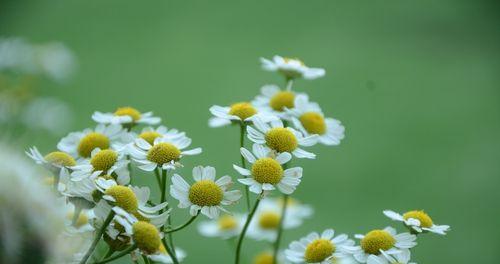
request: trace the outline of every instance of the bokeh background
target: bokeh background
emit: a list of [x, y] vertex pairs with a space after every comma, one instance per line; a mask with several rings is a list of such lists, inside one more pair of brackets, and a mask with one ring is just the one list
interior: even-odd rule
[[[497, 263], [500, 232], [498, 228], [500, 192], [500, 17], [500, 6], [497, 1], [442, 0], [398, 1], [133, 1], [116, 0], [98, 1], [31, 1], [3, 0], [0, 6], [0, 36], [19, 36], [33, 42], [61, 41], [75, 53], [79, 66], [72, 79], [64, 85], [42, 80], [37, 84], [38, 94], [56, 97], [68, 103], [74, 113], [71, 131], [93, 126], [90, 116], [94, 110], [111, 111], [120, 106], [131, 105], [144, 111], [151, 110], [163, 118], [165, 125], [187, 131], [196, 145], [204, 148], [204, 154], [188, 160], [181, 174], [189, 176], [191, 167], [199, 164], [216, 166], [219, 174], [236, 175], [230, 165], [238, 162], [238, 127], [208, 129], [209, 108], [213, 104], [224, 105], [253, 98], [264, 83], [284, 84], [279, 76], [260, 70], [258, 58], [276, 54], [301, 58], [309, 65], [327, 68], [327, 77], [314, 81], [297, 81], [295, 90], [304, 91], [321, 104], [325, 113], [341, 120], [346, 127], [346, 138], [339, 147], [314, 147], [318, 160], [297, 162], [305, 167], [304, 179], [295, 196], [315, 208], [315, 216], [302, 227], [284, 234], [285, 244], [313, 230], [320, 231], [329, 227], [351, 234], [361, 233], [393, 223], [383, 216], [382, 209], [406, 210], [425, 209], [437, 223], [452, 225], [448, 236], [426, 235], [419, 238], [419, 245], [414, 251], [414, 261], [421, 263]], [[223, 240], [199, 237], [194, 226], [176, 236], [177, 244], [189, 252], [186, 263], [231, 263], [234, 254]], [[14, 132], [13, 144], [20, 151], [35, 144], [45, 153], [54, 149], [59, 138], [53, 134], [20, 129]], [[248, 259], [256, 252], [267, 247], [266, 243], [246, 240], [244, 245]], [[154, 186], [154, 178], [144, 174], [139, 181]], [[187, 211], [178, 211], [177, 222], [187, 218]]]

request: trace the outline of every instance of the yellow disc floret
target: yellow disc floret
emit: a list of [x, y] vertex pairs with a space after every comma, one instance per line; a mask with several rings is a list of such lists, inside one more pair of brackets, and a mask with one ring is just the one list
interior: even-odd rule
[[361, 247], [366, 253], [371, 254], [378, 255], [380, 252], [380, 250], [388, 250], [394, 246], [396, 241], [394, 237], [391, 234], [384, 230], [373, 230], [368, 233], [365, 236], [361, 241]]
[[274, 212], [270, 211], [264, 211], [266, 212], [262, 212], [259, 216], [259, 226], [263, 229], [277, 229], [280, 223], [280, 219], [281, 219], [280, 215]]
[[74, 158], [68, 154], [64, 152], [59, 151], [55, 151], [48, 154], [44, 157], [47, 162], [57, 165], [69, 167], [77, 165], [76, 164], [76, 162]]
[[273, 264], [273, 256], [271, 253], [267, 252], [262, 252], [264, 253], [261, 253], [256, 256], [255, 257], [253, 263], [256, 264]]
[[147, 155], [147, 159], [160, 165], [171, 162], [171, 161], [175, 161], [179, 160], [181, 153], [181, 152], [177, 147], [170, 143], [162, 142], [155, 145], [149, 150]]
[[117, 109], [114, 114], [117, 116], [129, 116], [132, 118], [132, 122], [136, 122], [137, 121], [141, 118], [141, 114], [137, 109], [130, 107], [121, 107]]
[[194, 204], [201, 206], [212, 206], [219, 205], [223, 198], [223, 190], [214, 182], [210, 180], [200, 180], [192, 185], [189, 190], [189, 200]]
[[323, 116], [320, 114], [316, 112], [306, 112], [299, 117], [299, 119], [306, 131], [312, 134], [317, 134], [321, 135], [325, 133], [326, 131], [326, 124]]
[[267, 132], [265, 136], [266, 144], [272, 149], [278, 152], [291, 152], [295, 150], [298, 146], [298, 142], [296, 137], [290, 129], [277, 127], [271, 129]]
[[128, 187], [119, 185], [116, 185], [109, 188], [105, 191], [105, 194], [111, 196], [115, 199], [115, 204], [123, 209], [128, 212], [133, 213], [138, 210], [138, 201], [136, 196], [134, 192]]
[[429, 228], [433, 226], [433, 222], [429, 215], [427, 214], [422, 210], [414, 210], [412, 211], [406, 212], [403, 216], [404, 219], [407, 220], [410, 218], [416, 219], [419, 220], [422, 227]]
[[161, 134], [155, 131], [147, 131], [143, 132], [138, 136], [148, 142], [150, 145], [154, 145], [154, 143], [155, 139], [161, 136]]
[[238, 116], [241, 120], [244, 120], [256, 114], [258, 112], [257, 111], [250, 103], [246, 102], [239, 102], [241, 103], [236, 103], [232, 105], [231, 105], [230, 109], [229, 114], [232, 115]]
[[109, 170], [116, 162], [118, 158], [118, 154], [115, 151], [108, 149], [104, 150], [102, 150], [98, 152], [91, 158], [90, 162], [94, 169], [94, 171], [101, 171], [105, 172]]
[[152, 254], [158, 251], [160, 247], [161, 243], [160, 233], [155, 226], [147, 222], [139, 221], [133, 224], [133, 237], [134, 241], [138, 248], [148, 254]]
[[108, 149], [110, 144], [108, 137], [103, 134], [96, 132], [91, 132], [84, 136], [80, 141], [77, 150], [80, 156], [85, 157], [87, 157], [86, 158], [91, 156], [91, 152], [96, 148], [104, 149]]
[[307, 245], [305, 252], [304, 258], [307, 263], [318, 263], [323, 261], [327, 258], [330, 257], [335, 250], [335, 246], [331, 241], [326, 239], [321, 238], [313, 241]]
[[229, 215], [224, 215], [220, 217], [217, 222], [218, 224], [219, 229], [224, 230], [232, 230], [236, 228], [238, 224], [236, 219], [233, 216]]
[[279, 163], [275, 160], [271, 158], [261, 158], [256, 161], [252, 166], [251, 172], [254, 180], [260, 183], [265, 183], [276, 184], [280, 182], [283, 176], [283, 169]]
[[292, 108], [294, 107], [294, 103], [295, 95], [293, 92], [289, 91], [281, 91], [277, 93], [270, 99], [270, 105], [274, 110], [279, 111], [284, 111], [286, 107], [287, 108]]

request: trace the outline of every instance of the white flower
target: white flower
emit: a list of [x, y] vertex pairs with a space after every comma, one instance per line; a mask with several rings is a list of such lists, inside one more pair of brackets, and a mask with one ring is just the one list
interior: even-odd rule
[[247, 126], [248, 138], [255, 143], [265, 145], [271, 149], [278, 153], [288, 152], [293, 154], [296, 158], [304, 158], [313, 159], [315, 158], [315, 154], [305, 151], [298, 146], [313, 146], [317, 141], [318, 135], [312, 135], [305, 137], [299, 132], [292, 128], [283, 126], [283, 122], [279, 120], [277, 121], [272, 121], [269, 125], [258, 118], [256, 118], [252, 121], [257, 129], [250, 126]]
[[287, 109], [287, 111], [292, 117], [291, 119], [295, 127], [306, 136], [317, 134], [319, 142], [325, 145], [338, 145], [343, 138], [345, 129], [341, 122], [332, 118], [325, 118], [318, 104], [309, 102], [307, 95], [298, 95], [295, 99], [295, 107], [292, 109]]
[[215, 168], [207, 166], [207, 167], [198, 166], [193, 168], [193, 176], [195, 183], [190, 186], [180, 175], [176, 174], [172, 177], [172, 184], [170, 187], [170, 195], [179, 201], [178, 208], [190, 208], [190, 215], [195, 216], [200, 212], [210, 218], [218, 218], [220, 209], [221, 210], [228, 213], [222, 206], [234, 204], [241, 198], [241, 192], [238, 190], [227, 191], [232, 184], [232, 181], [230, 177], [226, 175], [215, 181], [216, 173]]
[[158, 126], [157, 128], [149, 127], [144, 127], [141, 132], [137, 135], [134, 137], [138, 137], [141, 138], [145, 140], [152, 145], [153, 145], [156, 138], [163, 137], [174, 139], [185, 137], [185, 132], [182, 132], [176, 129], [168, 129], [167, 127], [163, 126]]
[[104, 113], [97, 111], [92, 115], [92, 119], [98, 123], [107, 124], [140, 124], [155, 125], [161, 123], [161, 118], [157, 117], [154, 117], [152, 112], [142, 113], [136, 109], [131, 107], [120, 107], [113, 113]]
[[[354, 246], [354, 241], [350, 239], [345, 234], [341, 234], [334, 237], [334, 230], [330, 229], [326, 229], [321, 235], [315, 232], [313, 232], [297, 241], [293, 241], [285, 252], [286, 258], [293, 263], [319, 263], [323, 264], [340, 263], [347, 263], [341, 261], [344, 259], [349, 261], [349, 255], [345, 248]], [[335, 263], [331, 260], [337, 261]]]
[[399, 253], [404, 249], [409, 249], [417, 245], [416, 241], [416, 236], [406, 232], [398, 234], [394, 228], [390, 227], [387, 227], [382, 230], [373, 230], [364, 235], [355, 235], [355, 237], [361, 240], [359, 246], [349, 248], [355, 259], [361, 263], [366, 263], [371, 255], [380, 255], [382, 250], [391, 255]]
[[152, 144], [141, 138], [137, 138], [134, 144], [130, 144], [128, 147], [128, 151], [135, 161], [141, 165], [137, 166], [144, 171], [152, 171], [160, 167], [163, 170], [172, 170], [177, 167], [182, 166], [179, 162], [184, 155], [196, 155], [202, 152], [202, 148], [197, 148], [189, 150], [183, 150], [191, 144], [191, 139], [187, 137], [183, 136], [175, 138], [163, 137], [157, 137]]
[[291, 154], [287, 152], [280, 153], [276, 157], [274, 154], [269, 148], [258, 144], [253, 144], [253, 151], [254, 155], [249, 151], [244, 148], [240, 148], [241, 154], [252, 166], [250, 170], [233, 165], [234, 169], [247, 178], [237, 179], [241, 183], [250, 186], [249, 191], [259, 194], [264, 191], [264, 194], [275, 189], [276, 186], [283, 194], [290, 194], [294, 192], [301, 180], [302, 174], [302, 167], [296, 167], [284, 170], [282, 166], [284, 164], [291, 160]]
[[205, 221], [200, 222], [198, 226], [198, 231], [203, 235], [209, 237], [220, 237], [224, 239], [235, 237], [239, 235], [242, 229], [246, 219], [246, 217], [242, 215], [236, 214], [231, 215], [229, 214], [223, 214], [216, 219], [212, 219]]
[[384, 210], [383, 212], [385, 215], [393, 220], [403, 222], [410, 230], [415, 231], [419, 233], [427, 231], [441, 235], [445, 235], [448, 230], [449, 232], [450, 226], [446, 225], [435, 225], [429, 215], [423, 211], [415, 210], [407, 212], [402, 215], [393, 211], [389, 210]]
[[94, 228], [91, 224], [91, 219], [95, 218], [94, 213], [93, 215], [93, 210], [89, 210], [83, 209], [81, 211], [77, 211], [75, 206], [71, 202], [65, 205], [67, 213], [66, 218], [65, 224], [69, 232], [74, 233], [82, 233], [89, 232], [94, 230]]
[[262, 68], [268, 71], [277, 71], [282, 74], [288, 79], [301, 78], [308, 79], [310, 80], [322, 77], [325, 75], [325, 70], [321, 68], [310, 68], [304, 64], [301, 60], [283, 57], [275, 55], [272, 60], [261, 58]]
[[55, 151], [43, 156], [36, 147], [32, 147], [27, 151], [25, 153], [38, 164], [42, 165], [55, 173], [59, 173], [60, 168], [70, 168], [76, 165], [75, 159], [70, 155], [64, 152], [59, 151]]
[[228, 125], [234, 122], [241, 123], [247, 122], [251, 122], [255, 117], [259, 117], [266, 122], [277, 120], [277, 117], [268, 112], [262, 110], [257, 108], [250, 103], [246, 102], [239, 102], [227, 107], [216, 105], [210, 107], [210, 111], [214, 117], [209, 119], [209, 127], [219, 127]]
[[129, 161], [125, 159], [125, 155], [121, 152], [119, 152], [109, 149], [102, 150], [99, 148], [95, 148], [91, 153], [90, 159], [84, 160], [79, 164], [70, 168], [74, 171], [71, 174], [71, 179], [76, 182], [85, 178], [89, 178], [97, 172], [101, 173], [98, 175], [105, 175], [110, 176], [116, 178], [120, 182], [124, 182], [128, 183], [130, 181], [130, 177], [129, 172], [127, 168]]
[[408, 249], [404, 249], [397, 253], [393, 254], [393, 256], [389, 255], [386, 251], [381, 250], [381, 255], [378, 256], [374, 255], [370, 255], [368, 258], [367, 263], [372, 264], [417, 264], [415, 263], [409, 263], [411, 255], [410, 251]]
[[95, 129], [86, 129], [80, 132], [74, 132], [70, 133], [58, 142], [57, 147], [58, 149], [80, 159], [90, 157], [92, 152], [95, 148], [106, 149], [110, 148], [119, 151], [132, 140], [131, 135], [119, 125], [111, 125], [107, 126], [102, 124], [98, 124]]
[[293, 91], [289, 90], [281, 90], [278, 86], [274, 85], [264, 85], [261, 89], [261, 94], [256, 96], [254, 100], [250, 103], [253, 105], [260, 111], [272, 114], [281, 118], [281, 119], [288, 120], [290, 119], [290, 114], [285, 110], [289, 109], [293, 109], [295, 106], [295, 98], [299, 95], [306, 95], [302, 93], [297, 93]]

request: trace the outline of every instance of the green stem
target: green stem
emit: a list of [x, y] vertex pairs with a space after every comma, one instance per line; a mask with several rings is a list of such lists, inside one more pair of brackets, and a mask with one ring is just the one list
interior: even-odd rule
[[159, 169], [158, 168], [154, 170], [156, 179], [157, 181], [158, 186], [160, 189], [161, 191], [162, 186], [161, 177], [159, 171]]
[[292, 89], [293, 82], [293, 78], [287, 78], [286, 81], [286, 89], [287, 91], [291, 91]]
[[95, 264], [102, 264], [113, 261], [114, 260], [118, 259], [128, 254], [136, 249], [138, 247], [135, 245], [133, 245], [118, 254], [112, 257], [107, 258], [98, 262], [93, 263]]
[[148, 258], [146, 256], [142, 255], [143, 260], [145, 264], [149, 264], [150, 262]]
[[283, 231], [283, 224], [285, 220], [286, 213], [288, 205], [288, 201], [289, 195], [283, 194], [283, 199], [282, 212], [277, 232], [277, 236], [274, 244], [273, 253], [273, 262], [271, 263], [276, 263], [279, 250], [280, 246], [281, 239]]
[[100, 229], [98, 230], [92, 243], [90, 247], [80, 262], [80, 264], [85, 264], [94, 251], [97, 245], [105, 231], [107, 227], [110, 223], [115, 215], [114, 211], [111, 210]]
[[[242, 120], [240, 127], [240, 148], [244, 147], [244, 142], [246, 131], [246, 125]], [[246, 203], [247, 207], [247, 211], [250, 211], [250, 201], [249, 190], [249, 186], [245, 185], [244, 184], [245, 191]], [[241, 159], [241, 163], [242, 167], [246, 169], [246, 165], [245, 158], [240, 154]]]
[[[165, 202], [166, 198], [167, 172], [167, 170], [162, 170], [161, 185], [161, 203]], [[171, 233], [169, 233], [167, 234], [168, 238], [168, 242], [172, 248], [172, 250], [175, 258], [176, 251], [175, 253], [175, 248], [173, 240], [173, 237]], [[167, 222], [170, 227], [172, 224], [171, 220], [171, 216], [169, 215], [167, 219]], [[161, 228], [162, 233], [163, 232], [165, 227], [163, 225]], [[169, 208], [168, 204], [165, 208], [165, 210], [168, 210]]]
[[128, 161], [127, 167], [129, 172], [130, 182], [129, 184], [132, 185], [133, 178], [132, 175], [133, 177], [132, 165], [130, 155], [127, 155], [126, 157], [129, 162]]
[[104, 254], [102, 258], [101, 261], [111, 256], [114, 252], [115, 251], [110, 248], [112, 247], [108, 247], [107, 252], [106, 250], [105, 256]]
[[170, 234], [181, 230], [189, 225], [196, 219], [199, 214], [198, 212], [196, 215], [191, 217], [187, 222], [179, 226], [169, 230], [166, 230], [164, 233]]
[[174, 264], [178, 264], [179, 263], [176, 256], [175, 252], [172, 251], [169, 246], [165, 238], [165, 236], [162, 240], [165, 248], [169, 256], [171, 257]]
[[245, 223], [242, 231], [239, 237], [236, 250], [235, 263], [235, 264], [239, 264], [240, 260], [240, 253], [242, 245], [242, 243], [249, 225], [253, 217], [260, 202], [260, 198], [262, 197], [257, 197], [254, 206], [251, 211]]

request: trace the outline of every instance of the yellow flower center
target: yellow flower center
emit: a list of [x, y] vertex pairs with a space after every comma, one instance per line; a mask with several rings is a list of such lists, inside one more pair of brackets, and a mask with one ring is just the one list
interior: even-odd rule
[[[88, 218], [86, 214], [82, 212], [81, 212], [78, 217], [75, 223], [75, 227], [79, 228], [83, 226], [88, 223]], [[72, 220], [73, 220], [74, 214], [74, 212], [71, 212], [67, 214], [67, 219]]]
[[163, 243], [160, 243], [160, 245], [158, 249], [158, 251], [165, 255], [168, 255], [168, 252], [167, 252], [165, 247], [164, 247]]
[[150, 145], [154, 145], [154, 143], [155, 139], [161, 136], [161, 134], [155, 131], [147, 131], [143, 132], [138, 136], [148, 142]]
[[308, 132], [312, 134], [317, 134], [321, 135], [325, 133], [326, 131], [326, 124], [324, 119], [322, 115], [318, 113], [314, 112], [307, 112], [305, 113], [299, 117], [299, 119], [301, 123], [307, 131]]
[[283, 169], [279, 163], [275, 160], [271, 158], [260, 158], [253, 164], [251, 169], [254, 180], [260, 183], [265, 183], [276, 184], [280, 182], [283, 176]]
[[137, 211], [138, 207], [138, 201], [136, 196], [134, 192], [128, 187], [119, 185], [116, 185], [109, 188], [105, 191], [105, 194], [111, 196], [116, 200], [115, 204], [120, 207], [126, 211], [130, 213], [133, 213]]
[[218, 225], [219, 229], [224, 230], [232, 230], [236, 228], [238, 224], [236, 219], [233, 216], [229, 215], [222, 215], [218, 220]]
[[410, 218], [416, 219], [420, 221], [421, 226], [424, 227], [429, 228], [433, 226], [433, 222], [429, 215], [427, 214], [422, 210], [415, 210], [407, 212], [403, 215], [403, 217], [406, 221], [407, 220]]
[[108, 137], [103, 134], [96, 132], [91, 132], [84, 136], [80, 141], [77, 150], [80, 156], [85, 157], [90, 157], [91, 155], [92, 150], [96, 148], [104, 149], [108, 149], [110, 144]]
[[149, 150], [147, 155], [147, 159], [160, 165], [171, 162], [171, 161], [175, 161], [179, 160], [181, 153], [181, 152], [177, 147], [172, 144], [164, 142], [155, 145]]
[[135, 222], [132, 227], [133, 229], [133, 237], [134, 241], [138, 248], [148, 254], [152, 254], [157, 252], [161, 244], [161, 240], [159, 232], [155, 226], [147, 222], [141, 221]]
[[293, 58], [283, 57], [283, 61], [284, 59], [285, 63], [289, 63], [293, 61], [299, 62], [300, 65], [305, 66], [304, 62], [301, 60], [297, 58]]
[[64, 152], [59, 151], [55, 151], [48, 154], [44, 157], [47, 162], [57, 165], [68, 167], [75, 166], [76, 162], [74, 158], [68, 154]]
[[223, 198], [223, 190], [214, 182], [210, 180], [200, 180], [192, 185], [189, 190], [189, 200], [194, 204], [201, 206], [212, 206], [219, 205]]
[[271, 129], [267, 132], [265, 136], [266, 144], [272, 149], [278, 152], [291, 152], [295, 150], [298, 146], [298, 142], [296, 136], [289, 129], [285, 128], [276, 127]]
[[273, 255], [267, 252], [262, 252], [264, 253], [261, 253], [256, 256], [255, 257], [253, 263], [256, 264], [273, 264]]
[[129, 116], [133, 119], [133, 123], [134, 122], [138, 121], [141, 117], [141, 113], [136, 109], [131, 107], [121, 107], [117, 109], [114, 114], [117, 116]]
[[293, 92], [289, 91], [281, 91], [277, 93], [270, 99], [270, 105], [274, 110], [279, 111], [284, 111], [285, 108], [292, 108], [294, 107], [294, 103], [295, 95]]
[[118, 154], [115, 151], [108, 149], [104, 150], [102, 150], [98, 152], [91, 158], [90, 162], [94, 169], [94, 171], [101, 171], [105, 172], [109, 170], [116, 162], [118, 158]]
[[384, 230], [373, 230], [368, 233], [365, 236], [361, 241], [361, 247], [366, 253], [371, 254], [378, 255], [380, 252], [380, 250], [388, 250], [394, 246], [396, 241], [394, 237], [391, 234]]
[[280, 219], [281, 219], [280, 215], [274, 212], [270, 211], [264, 211], [266, 212], [262, 212], [259, 216], [259, 226], [263, 229], [277, 229], [279, 225]]
[[241, 103], [236, 103], [232, 105], [231, 105], [230, 109], [229, 114], [232, 115], [238, 116], [241, 120], [245, 120], [245, 119], [254, 115], [258, 112], [257, 111], [250, 103], [246, 102], [239, 102]]
[[334, 244], [329, 240], [321, 238], [313, 241], [307, 245], [304, 258], [307, 263], [315, 263], [324, 261], [327, 258], [332, 255], [336, 248]]

